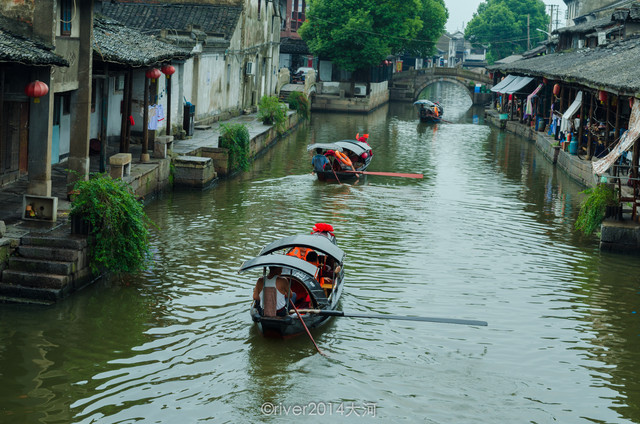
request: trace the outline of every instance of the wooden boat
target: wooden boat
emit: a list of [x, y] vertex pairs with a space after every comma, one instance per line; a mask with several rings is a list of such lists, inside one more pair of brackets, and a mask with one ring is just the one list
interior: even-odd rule
[[424, 99], [422, 99], [415, 102], [414, 103], [418, 112], [418, 116], [421, 122], [432, 123], [436, 123], [441, 122], [444, 109], [440, 103]]
[[[335, 311], [343, 289], [344, 273], [343, 262], [346, 254], [337, 246], [332, 226], [324, 223], [317, 223], [311, 235], [294, 235], [277, 240], [264, 247], [258, 256], [243, 263], [238, 272], [242, 273], [250, 270], [262, 269], [264, 279], [267, 274], [267, 267], [281, 267], [280, 276], [286, 278], [291, 293], [296, 293], [295, 309], [317, 309], [321, 311]], [[250, 315], [261, 333], [266, 337], [290, 338], [306, 331], [297, 313], [291, 313], [290, 308], [283, 308], [282, 314], [267, 316], [266, 312], [269, 308], [254, 299], [250, 311]], [[319, 327], [327, 322], [332, 317], [321, 315], [301, 312], [301, 316], [308, 329]], [[317, 259], [311, 262], [313, 254], [308, 253], [312, 251]], [[287, 295], [287, 305], [291, 295]], [[304, 255], [306, 260], [300, 257]]]
[[[330, 163], [321, 170], [313, 169], [319, 181], [342, 181], [356, 178], [358, 176], [357, 172], [348, 172], [351, 171], [365, 171], [369, 165], [373, 155], [372, 148], [365, 141], [351, 140], [343, 140], [331, 143], [318, 143], [307, 146], [307, 151], [313, 151], [320, 148], [322, 153], [326, 156]], [[349, 160], [352, 166], [350, 166], [339, 157], [342, 155], [346, 156]]]

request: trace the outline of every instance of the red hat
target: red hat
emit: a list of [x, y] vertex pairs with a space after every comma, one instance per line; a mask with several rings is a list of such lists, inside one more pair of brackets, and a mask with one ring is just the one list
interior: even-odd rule
[[332, 225], [325, 223], [316, 223], [313, 228], [312, 230], [312, 234], [318, 232], [326, 232], [334, 236], [333, 232], [334, 230], [332, 226]]

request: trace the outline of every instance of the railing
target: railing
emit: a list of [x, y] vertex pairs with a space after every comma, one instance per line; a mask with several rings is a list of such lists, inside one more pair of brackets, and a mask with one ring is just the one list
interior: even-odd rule
[[482, 83], [489, 84], [492, 82], [491, 78], [487, 75], [481, 74], [460, 68], [438, 67], [431, 67], [429, 68], [425, 68], [418, 70], [405, 71], [393, 74], [393, 79], [397, 80], [413, 78], [417, 75], [419, 76], [424, 75], [424, 76], [433, 75], [448, 76], [467, 79]]

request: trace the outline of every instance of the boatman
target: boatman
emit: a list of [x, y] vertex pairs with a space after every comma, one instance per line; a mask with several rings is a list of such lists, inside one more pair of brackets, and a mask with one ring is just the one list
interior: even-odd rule
[[316, 151], [316, 155], [312, 159], [312, 164], [315, 172], [322, 172], [326, 170], [330, 170], [331, 168], [330, 162], [326, 156], [322, 154], [322, 149], [317, 147]]
[[[269, 272], [266, 276], [266, 283], [262, 276], [257, 281], [253, 294], [253, 299], [259, 302], [259, 306], [264, 309], [264, 316], [283, 316], [287, 315], [287, 311], [285, 307], [286, 303], [286, 298], [289, 291], [289, 283], [287, 279], [281, 276], [282, 271], [282, 267], [270, 266]], [[290, 304], [294, 304], [296, 299], [296, 292], [291, 292]]]

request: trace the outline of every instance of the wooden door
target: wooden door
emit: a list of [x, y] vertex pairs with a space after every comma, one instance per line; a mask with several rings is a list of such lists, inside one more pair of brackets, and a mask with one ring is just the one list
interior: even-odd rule
[[5, 101], [3, 105], [3, 124], [0, 130], [0, 174], [4, 175], [16, 172], [27, 173], [28, 164], [28, 155], [27, 151], [28, 141], [28, 116], [29, 106], [28, 102], [13, 102]]

